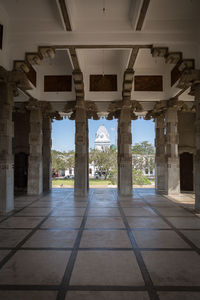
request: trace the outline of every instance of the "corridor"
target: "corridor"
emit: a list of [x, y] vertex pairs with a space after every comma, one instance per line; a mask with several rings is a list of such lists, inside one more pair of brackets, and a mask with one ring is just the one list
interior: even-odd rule
[[73, 189], [53, 189], [51, 193], [38, 197], [19, 197], [15, 199], [16, 210], [8, 217], [0, 218], [0, 299], [14, 300], [100, 300], [104, 299], [109, 300], [146, 300], [150, 299], [173, 300], [179, 299], [183, 300], [200, 299], [200, 219], [193, 211], [193, 207], [190, 203], [191, 196], [186, 197], [184, 207], [179, 201], [171, 200], [167, 197], [155, 194], [154, 189], [134, 189], [134, 196], [118, 199], [116, 189], [91, 189], [88, 199], [80, 198], [74, 199]]

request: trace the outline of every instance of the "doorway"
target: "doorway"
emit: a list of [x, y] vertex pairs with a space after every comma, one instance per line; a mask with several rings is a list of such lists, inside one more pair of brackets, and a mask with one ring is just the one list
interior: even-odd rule
[[185, 153], [180, 154], [180, 187], [181, 191], [193, 191], [193, 154], [187, 152], [183, 152]]
[[28, 156], [26, 153], [22, 152], [15, 154], [14, 169], [14, 181], [15, 193], [18, 192], [26, 192], [27, 188], [27, 184], [28, 168]]

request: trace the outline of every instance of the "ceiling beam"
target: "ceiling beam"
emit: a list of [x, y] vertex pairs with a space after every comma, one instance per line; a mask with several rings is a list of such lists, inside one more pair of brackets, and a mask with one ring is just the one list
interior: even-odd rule
[[78, 59], [76, 52], [76, 50], [74, 47], [70, 47], [69, 50], [70, 57], [72, 62], [73, 71], [72, 74], [74, 82], [75, 91], [76, 95], [76, 99], [84, 99], [85, 94], [84, 91], [84, 87], [83, 74], [81, 71]]
[[111, 45], [99, 44], [95, 45], [89, 44], [86, 45], [76, 44], [74, 45], [53, 45], [54, 49], [66, 49], [70, 48], [83, 49], [118, 49], [133, 49], [137, 48], [142, 49], [152, 49], [152, 44], [136, 45], [131, 44], [125, 45], [127, 44], [122, 45], [116, 44]]
[[129, 57], [128, 67], [129, 69], [133, 69], [137, 56], [139, 51], [140, 47], [134, 47], [131, 52], [130, 59]]
[[80, 69], [80, 67], [78, 59], [76, 52], [76, 49], [73, 47], [69, 47], [69, 52], [71, 59], [73, 69], [78, 70]]
[[136, 47], [132, 49], [129, 59], [127, 68], [124, 73], [123, 84], [122, 91], [122, 95], [123, 99], [126, 98], [130, 99], [131, 98], [131, 94], [133, 82], [134, 74], [134, 70], [133, 70], [136, 59], [139, 51], [139, 47]]
[[136, 27], [136, 31], [141, 31], [141, 30], [143, 26], [144, 22], [147, 12], [149, 6], [150, 0], [143, 0], [143, 2], [140, 12], [138, 20]]
[[70, 21], [68, 12], [65, 0], [57, 0], [57, 3], [58, 7], [62, 20], [62, 21], [64, 25], [65, 30], [68, 31], [72, 31], [72, 29]]

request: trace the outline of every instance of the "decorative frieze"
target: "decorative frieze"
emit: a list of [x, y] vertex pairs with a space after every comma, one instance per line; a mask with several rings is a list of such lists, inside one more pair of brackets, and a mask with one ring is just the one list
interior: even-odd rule
[[142, 112], [143, 110], [142, 106], [138, 101], [134, 100], [130, 100], [125, 98], [124, 100], [120, 101], [115, 101], [111, 102], [111, 103], [108, 109], [109, 114], [108, 112], [107, 120], [111, 120], [114, 118], [119, 118], [122, 108], [122, 107], [125, 108], [125, 106], [129, 109], [131, 120], [135, 120], [138, 118], [136, 114], [138, 112]]

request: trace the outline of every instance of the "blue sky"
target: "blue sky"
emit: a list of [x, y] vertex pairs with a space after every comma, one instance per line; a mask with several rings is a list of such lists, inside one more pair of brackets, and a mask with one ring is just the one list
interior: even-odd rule
[[[74, 142], [75, 136], [75, 121], [67, 120], [69, 119], [65, 119], [61, 121], [54, 121], [52, 124], [52, 149], [61, 151], [65, 151], [74, 150], [75, 146]], [[152, 120], [148, 121], [141, 119], [137, 119], [139, 120], [132, 121], [132, 144], [134, 144], [145, 140], [149, 142], [154, 145], [154, 140], [155, 134], [154, 127], [154, 123]], [[116, 145], [117, 137], [117, 120], [109, 121], [105, 119], [101, 119], [97, 121], [93, 120], [89, 120], [89, 143], [90, 143], [89, 147], [92, 148], [94, 147], [95, 134], [100, 125], [104, 125], [107, 129], [109, 133], [110, 137], [111, 143]]]

